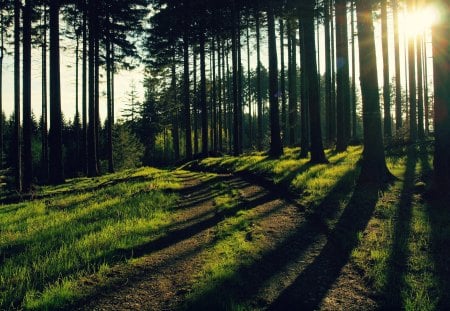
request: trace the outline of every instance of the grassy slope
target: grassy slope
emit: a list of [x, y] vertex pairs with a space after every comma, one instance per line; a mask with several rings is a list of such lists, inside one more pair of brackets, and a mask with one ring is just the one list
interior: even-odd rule
[[[368, 282], [380, 295], [379, 299], [382, 307], [391, 308], [404, 308], [408, 310], [432, 310], [449, 308], [449, 251], [444, 246], [450, 239], [450, 212], [446, 200], [423, 200], [421, 194], [424, 190], [422, 181], [430, 174], [432, 160], [429, 151], [410, 148], [388, 156], [388, 167], [400, 179], [380, 190], [367, 228], [357, 234], [358, 243], [351, 253], [351, 259], [363, 272]], [[326, 151], [331, 164], [310, 166], [306, 159], [297, 159], [298, 149], [285, 149], [285, 155], [279, 160], [273, 160], [261, 153], [257, 153], [238, 157], [210, 158], [190, 165], [195, 169], [225, 172], [247, 172], [270, 180], [274, 183], [287, 188], [310, 213], [321, 218], [331, 232], [351, 199], [356, 177], [359, 171], [357, 163], [363, 150], [359, 147], [350, 147], [348, 152], [338, 154]], [[334, 214], [325, 210], [331, 205], [339, 205], [339, 210]]]
[[[181, 187], [170, 172], [147, 168], [103, 177], [98, 179], [78, 179], [56, 188], [44, 188], [39, 191], [45, 197], [32, 202], [0, 206], [0, 308], [7, 308], [12, 304], [29, 308], [51, 308], [79, 298], [85, 294], [81, 283], [84, 277], [95, 273], [100, 279], [111, 265], [131, 257], [133, 248], [163, 235], [171, 222], [177, 195], [163, 191]], [[424, 202], [415, 190], [421, 175], [429, 171], [430, 160], [427, 153], [410, 153], [406, 156], [389, 156], [389, 168], [401, 179], [379, 192], [374, 212], [365, 231], [358, 233], [358, 246], [351, 252], [351, 259], [362, 269], [368, 280], [384, 299], [387, 306], [403, 306], [407, 309], [431, 310], [448, 306], [448, 251], [439, 247], [449, 240], [450, 211], [436, 208], [444, 202]], [[209, 158], [195, 165], [200, 169], [220, 171], [246, 171], [267, 178], [298, 195], [298, 199], [313, 216], [319, 217], [331, 232], [351, 200], [354, 182], [359, 171], [357, 163], [361, 154], [361, 147], [351, 147], [347, 153], [337, 154], [327, 151], [331, 164], [311, 166], [304, 160], [296, 158], [297, 149], [287, 149], [286, 156], [279, 160], [268, 159], [262, 153], [240, 157]], [[250, 265], [264, 254], [264, 236], [256, 236], [250, 242], [246, 237], [256, 224], [257, 216], [251, 209], [237, 213], [219, 223], [215, 232], [215, 243], [207, 247], [203, 269], [194, 277], [193, 289], [188, 295], [188, 306], [216, 305], [220, 301], [225, 309], [247, 309], [246, 305], [233, 300], [233, 284], [243, 284], [237, 273], [240, 267]], [[214, 199], [219, 209], [234, 208], [239, 201], [239, 194], [223, 183], [211, 185], [211, 189], [220, 188], [222, 194]]]
[[156, 238], [165, 233], [165, 226], [171, 222], [171, 210], [177, 197], [164, 191], [170, 189], [177, 189], [179, 185], [169, 172], [148, 168], [135, 171], [128, 171], [93, 179], [84, 178], [73, 180], [62, 186], [56, 187], [45, 187], [36, 191], [43, 198], [35, 201], [0, 206], [0, 309], [21, 306], [28, 308], [51, 308], [65, 303], [81, 296], [79, 288], [79, 280], [86, 275], [105, 272], [110, 264], [131, 257], [132, 248]]

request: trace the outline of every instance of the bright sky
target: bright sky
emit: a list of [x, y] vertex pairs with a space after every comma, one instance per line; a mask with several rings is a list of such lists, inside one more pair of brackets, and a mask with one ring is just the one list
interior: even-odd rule
[[[75, 71], [74, 42], [62, 38], [61, 46], [66, 48], [61, 51], [61, 78], [62, 110], [66, 118], [73, 119], [75, 112]], [[412, 32], [425, 31], [428, 57], [431, 57], [430, 30], [430, 25], [438, 18], [435, 10], [427, 8], [409, 17], [404, 11], [400, 9], [399, 23], [401, 59], [402, 85], [404, 86], [405, 60], [404, 56], [406, 35]], [[142, 100], [144, 93], [142, 82], [144, 77], [143, 68], [140, 67], [132, 71], [120, 71], [115, 78], [115, 116], [120, 117], [122, 110], [128, 102], [128, 95], [132, 82], [136, 84], [139, 100]], [[32, 108], [35, 115], [40, 117], [41, 111], [41, 53], [39, 48], [34, 48], [32, 54]], [[8, 117], [13, 111], [13, 55], [5, 55], [3, 70], [3, 101], [4, 111]], [[378, 19], [375, 23], [375, 34], [376, 38], [379, 82], [381, 87], [383, 82], [382, 73], [381, 42], [381, 31], [380, 22]], [[103, 120], [106, 115], [106, 95], [105, 74], [101, 71], [100, 84], [100, 113]], [[324, 52], [324, 39], [323, 26], [321, 26], [319, 34], [320, 40], [320, 55], [321, 73], [324, 72], [325, 57]], [[391, 80], [394, 75], [394, 51], [393, 34], [392, 31], [389, 35], [390, 62], [391, 68], [390, 72]], [[266, 29], [263, 28], [264, 36], [262, 43], [262, 62], [267, 68], [266, 39]], [[256, 42], [251, 42], [251, 67], [256, 68], [256, 52], [253, 47]], [[242, 62], [246, 62], [247, 55], [245, 38], [243, 38], [243, 45]], [[429, 81], [432, 81], [432, 60], [428, 58], [428, 69]], [[389, 25], [390, 29], [393, 29], [392, 13], [388, 7]], [[349, 56], [351, 56], [351, 49], [349, 45]], [[348, 29], [350, 35], [350, 23]], [[358, 53], [356, 45], [356, 57]], [[80, 112], [81, 110], [81, 98], [80, 100]], [[350, 22], [350, 15], [347, 20]], [[358, 57], [355, 62], [358, 64]], [[279, 49], [279, 39], [277, 45]], [[8, 50], [11, 51], [11, 45]]]

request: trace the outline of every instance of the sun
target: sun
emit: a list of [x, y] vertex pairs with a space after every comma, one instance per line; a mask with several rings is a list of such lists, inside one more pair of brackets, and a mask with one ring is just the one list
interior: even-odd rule
[[399, 16], [399, 22], [402, 28], [405, 35], [409, 37], [417, 35], [423, 33], [431, 28], [434, 24], [438, 23], [440, 15], [436, 7], [432, 6], [426, 6], [421, 8], [417, 8], [414, 12], [406, 13]]

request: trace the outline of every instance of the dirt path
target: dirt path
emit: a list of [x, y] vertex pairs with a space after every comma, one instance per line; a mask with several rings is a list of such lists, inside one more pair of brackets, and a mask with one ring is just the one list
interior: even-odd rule
[[[214, 199], [222, 191], [212, 187], [218, 183], [225, 183], [229, 188], [238, 190], [241, 202], [237, 209], [251, 209], [258, 217], [255, 235], [264, 234], [264, 253], [253, 265], [239, 269], [243, 282], [236, 300], [246, 303], [252, 309], [267, 309], [286, 310], [291, 308], [306, 310], [312, 309], [331, 310], [367, 310], [376, 309], [377, 305], [370, 297], [372, 293], [367, 289], [361, 276], [350, 263], [342, 263], [330, 255], [334, 251], [326, 232], [317, 228], [305, 215], [301, 207], [287, 202], [271, 191], [242, 178], [229, 175], [219, 175], [209, 181], [201, 181], [201, 173], [185, 173], [177, 172], [177, 177], [183, 182], [184, 186], [180, 193], [181, 200], [173, 225], [167, 235], [154, 243], [151, 248], [139, 251], [140, 260], [127, 265], [119, 265], [105, 276], [109, 281], [107, 288], [99, 288], [93, 296], [89, 297], [87, 303], [78, 306], [80, 310], [176, 310], [184, 307], [186, 296], [194, 286], [194, 277], [201, 269], [206, 259], [208, 247], [214, 244], [216, 226], [225, 218], [215, 206]], [[95, 287], [96, 280], [86, 280], [87, 285], [91, 284]], [[337, 255], [339, 250], [335, 249]]]

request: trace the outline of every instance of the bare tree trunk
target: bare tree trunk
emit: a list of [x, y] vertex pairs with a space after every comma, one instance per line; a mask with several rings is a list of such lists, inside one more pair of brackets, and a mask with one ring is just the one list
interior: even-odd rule
[[[415, 37], [411, 36], [408, 41], [408, 60], [409, 82], [409, 112], [410, 136], [409, 138], [411, 142], [415, 142], [417, 139], [418, 132], [417, 123], [417, 117], [416, 84], [416, 79], [415, 56]], [[409, 0], [408, 5], [408, 11], [413, 12], [414, 8], [414, 4], [415, 0]]]
[[304, 15], [304, 34], [305, 56], [307, 60], [305, 70], [309, 79], [308, 83], [309, 105], [310, 128], [311, 150], [311, 163], [328, 163], [323, 148], [321, 129], [319, 91], [315, 46], [314, 23], [314, 0], [307, 0]]
[[197, 56], [195, 48], [193, 46], [193, 68], [194, 66], [193, 72], [194, 76], [193, 77], [194, 90], [193, 95], [194, 93], [193, 100], [193, 111], [194, 131], [194, 154], [198, 154], [199, 147], [198, 144], [198, 113], [197, 82]]
[[263, 112], [262, 104], [261, 83], [261, 66], [260, 43], [260, 20], [259, 11], [257, 11], [255, 16], [256, 26], [256, 35], [257, 57], [257, 68], [256, 72], [257, 80], [256, 90], [257, 94], [257, 115], [258, 113], [257, 120], [257, 150], [262, 150], [263, 130], [263, 120], [262, 116]]
[[363, 105], [364, 145], [361, 172], [359, 182], [374, 182], [378, 183], [388, 181], [392, 176], [386, 166], [381, 126], [381, 118], [378, 85], [377, 66], [371, 2], [367, 1], [356, 1], [357, 19], [358, 29], [360, 64], [360, 77]]
[[450, 6], [447, 0], [439, 0], [438, 3], [443, 10], [441, 17], [441, 22], [433, 27], [432, 35], [433, 53], [433, 62], [435, 105], [434, 117], [435, 129], [434, 177], [434, 186], [439, 192], [448, 194], [448, 186], [450, 182], [450, 117], [449, 113], [450, 109], [450, 76], [449, 72], [450, 64]]
[[50, 1], [50, 121], [49, 144], [50, 149], [49, 156], [50, 165], [49, 176], [50, 183], [55, 184], [59, 184], [64, 182], [62, 146], [62, 122], [61, 105], [60, 82], [60, 56], [59, 33], [59, 8], [60, 4], [58, 0]]
[[208, 115], [206, 99], [206, 80], [205, 57], [205, 40], [203, 32], [201, 32], [200, 37], [200, 77], [201, 81], [200, 82], [200, 100], [201, 108], [202, 130], [202, 155], [206, 157], [208, 154]]
[[236, 156], [240, 155], [239, 148], [239, 111], [238, 113], [239, 107], [238, 78], [238, 55], [237, 28], [236, 26], [237, 22], [237, 14], [235, 5], [235, 1], [233, 1], [232, 8], [232, 42], [231, 46], [232, 50], [232, 67], [233, 89], [233, 155]]
[[23, 59], [22, 57], [23, 65], [23, 160], [24, 168], [23, 173], [22, 190], [27, 193], [31, 191], [33, 175], [32, 168], [32, 131], [31, 127], [32, 123], [31, 116], [31, 34], [32, 4], [31, 0], [26, 0], [25, 5], [23, 8]]
[[112, 87], [111, 74], [112, 70], [111, 61], [111, 43], [110, 36], [109, 19], [109, 15], [108, 17], [106, 33], [106, 67], [107, 89], [107, 146], [108, 168], [109, 173], [113, 173], [114, 171], [113, 151], [112, 132], [113, 123], [112, 102]]
[[396, 92], [395, 96], [396, 126], [396, 130], [399, 130], [403, 126], [402, 117], [402, 102], [401, 87], [402, 89], [401, 83], [400, 60], [399, 35], [398, 14], [398, 0], [392, 0], [393, 17], [394, 27], [394, 36], [395, 70], [395, 84]]
[[284, 39], [284, 27], [283, 18], [279, 18], [280, 39], [281, 65], [280, 82], [281, 104], [281, 127], [283, 142], [286, 143], [286, 136], [288, 131], [287, 126], [287, 116], [286, 97], [285, 74], [285, 62]]
[[0, 10], [0, 169], [3, 169], [4, 149], [4, 135], [3, 112], [3, 96], [2, 98], [3, 90], [3, 70], [4, 48], [4, 19], [3, 10]]
[[80, 158], [82, 163], [83, 171], [87, 176], [88, 173], [88, 162], [89, 164], [88, 155], [88, 138], [87, 109], [87, 5], [86, 0], [82, 0], [83, 9], [82, 42], [82, 80], [82, 137], [82, 154]]
[[390, 106], [391, 108], [390, 100], [389, 61], [388, 31], [387, 20], [387, 0], [382, 0], [381, 7], [381, 19], [382, 35], [383, 75], [383, 90], [384, 112], [384, 136], [388, 142], [392, 135], [391, 123], [391, 119]]
[[95, 34], [97, 16], [96, 15], [96, 0], [89, 0], [89, 23], [88, 21], [89, 29], [89, 45], [88, 52], [89, 64], [88, 69], [89, 73], [89, 121], [87, 137], [88, 167], [88, 176], [93, 177], [98, 175], [97, 157], [96, 134], [96, 121], [95, 106], [96, 102], [95, 97], [95, 48], [96, 41]]
[[348, 46], [347, 23], [347, 19], [346, 0], [335, 0], [336, 12], [336, 56], [339, 61], [339, 64], [337, 70], [337, 100], [336, 104], [337, 110], [337, 133], [336, 150], [339, 152], [346, 151], [350, 137], [350, 98], [349, 77]]
[[301, 71], [301, 136], [301, 145], [300, 158], [307, 158], [310, 148], [309, 108], [309, 98], [308, 91], [309, 87], [308, 82], [308, 77], [306, 71], [306, 64], [307, 62], [305, 50], [304, 33], [304, 19], [300, 17], [299, 22], [299, 27], [300, 49]]
[[330, 22], [330, 11], [329, 0], [324, 0], [324, 25], [325, 29], [324, 33], [325, 39], [325, 108], [326, 112], [325, 116], [326, 118], [325, 122], [326, 126], [326, 138], [329, 144], [333, 143], [334, 137], [334, 130], [335, 122], [333, 118], [333, 109], [331, 101], [331, 55]]
[[269, 90], [270, 112], [270, 123], [271, 137], [269, 154], [273, 157], [278, 157], [283, 154], [283, 150], [280, 133], [278, 94], [278, 76], [277, 55], [274, 14], [272, 8], [269, 8], [267, 12], [268, 24], [269, 64]]
[[357, 129], [357, 104], [356, 83], [356, 60], [355, 37], [356, 37], [354, 28], [355, 22], [354, 18], [355, 14], [355, 0], [351, 0], [351, 33], [352, 63], [352, 83], [351, 87], [352, 99], [352, 139], [356, 140], [358, 136]]
[[22, 172], [21, 153], [20, 130], [20, 16], [21, 4], [20, 0], [14, 0], [14, 110], [13, 153], [14, 162], [15, 182], [16, 190], [20, 192], [22, 189]]
[[416, 56], [417, 80], [418, 100], [417, 104], [418, 110], [418, 136], [419, 140], [423, 140], [425, 136], [424, 127], [424, 107], [423, 100], [424, 102], [423, 93], [423, 54], [422, 50], [423, 42], [422, 44], [423, 39], [422, 34], [417, 35]]
[[192, 148], [191, 119], [190, 110], [189, 77], [189, 46], [187, 30], [185, 30], [183, 37], [183, 54], [184, 70], [183, 93], [184, 110], [185, 132], [185, 153], [186, 159], [192, 159]]
[[250, 29], [249, 21], [249, 17], [247, 16], [246, 38], [247, 48], [247, 93], [248, 91], [247, 98], [249, 111], [248, 114], [248, 122], [249, 126], [248, 133], [249, 142], [249, 146], [251, 149], [253, 142], [253, 133], [252, 112], [252, 106], [251, 85], [251, 77], [250, 56], [250, 42], [249, 27]]

